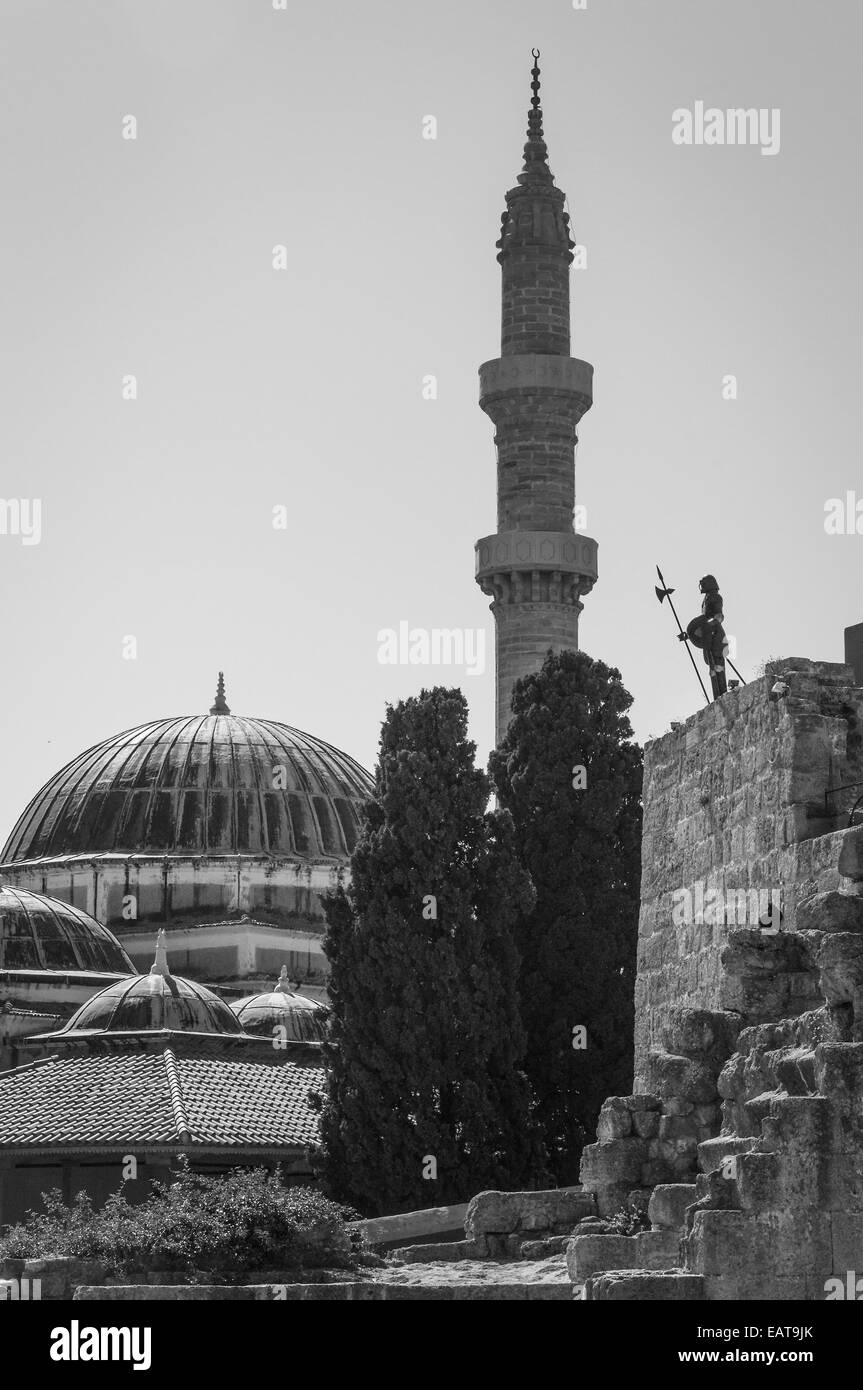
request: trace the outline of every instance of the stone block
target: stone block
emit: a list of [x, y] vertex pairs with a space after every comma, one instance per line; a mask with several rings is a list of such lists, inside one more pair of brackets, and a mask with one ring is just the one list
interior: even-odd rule
[[716, 1129], [718, 1127], [720, 1115], [720, 1109], [718, 1104], [704, 1104], [695, 1107], [695, 1116], [700, 1125]]
[[627, 1201], [633, 1190], [632, 1186], [626, 1185], [599, 1186], [594, 1193], [597, 1211], [600, 1217], [609, 1218], [618, 1214], [626, 1205]]
[[634, 1134], [638, 1137], [648, 1140], [654, 1138], [658, 1135], [660, 1119], [659, 1111], [645, 1111], [637, 1111], [632, 1114], [632, 1122]]
[[776, 1153], [746, 1153], [738, 1156], [736, 1166], [738, 1191], [741, 1209], [748, 1213], [757, 1213], [780, 1205], [782, 1198], [780, 1185], [782, 1161]]
[[550, 1237], [540, 1240], [525, 1241], [521, 1245], [519, 1254], [522, 1260], [531, 1261], [545, 1260], [556, 1255], [565, 1254], [568, 1244], [572, 1237], [568, 1234]]
[[659, 1097], [648, 1094], [635, 1094], [622, 1099], [627, 1109], [634, 1113], [657, 1111], [662, 1110], [662, 1102]]
[[651, 1052], [648, 1059], [648, 1066], [652, 1089], [661, 1099], [684, 1098], [697, 1104], [714, 1103], [717, 1095], [715, 1074], [703, 1065], [688, 1058], [660, 1052]]
[[772, 1099], [769, 1112], [762, 1124], [762, 1147], [766, 1150], [778, 1150], [789, 1152], [813, 1151], [824, 1156], [840, 1148], [842, 1142], [837, 1113], [831, 1100], [824, 1096], [779, 1096]]
[[490, 1235], [506, 1235], [525, 1230], [543, 1230], [553, 1233], [571, 1229], [585, 1216], [595, 1215], [596, 1209], [593, 1197], [579, 1186], [542, 1191], [506, 1193], [491, 1191], [478, 1194], [469, 1204], [465, 1218], [465, 1233], [468, 1240]]
[[629, 1271], [620, 1271], [594, 1275], [585, 1283], [584, 1296], [585, 1301], [656, 1301], [660, 1302], [677, 1301], [705, 1301], [704, 1281], [700, 1277], [680, 1271], [657, 1272]]
[[600, 1144], [629, 1137], [632, 1132], [632, 1113], [626, 1106], [622, 1099], [614, 1097], [606, 1100], [601, 1108], [597, 1124], [597, 1140]]
[[[669, 1054], [686, 1056], [696, 1060], [708, 1060], [714, 1065], [725, 1058], [733, 1049], [734, 1040], [739, 1027], [739, 1021], [729, 1013], [697, 1008], [678, 1006], [670, 1009], [664, 1018], [660, 1032], [663, 1049]], [[712, 933], [709, 941], [712, 946]]]
[[757, 1227], [757, 1246], [761, 1267], [774, 1279], [796, 1279], [802, 1277], [812, 1277], [822, 1284], [832, 1271], [832, 1235], [831, 1218], [828, 1213], [803, 1209], [759, 1214], [757, 1220], [748, 1219], [750, 1227]]
[[758, 1141], [755, 1137], [728, 1136], [720, 1135], [713, 1139], [700, 1143], [698, 1147], [698, 1160], [702, 1173], [708, 1173], [722, 1169], [726, 1158], [750, 1152]]
[[815, 1078], [819, 1092], [830, 1097], [840, 1116], [849, 1117], [863, 1112], [863, 1043], [822, 1043], [815, 1050]]
[[726, 1276], [740, 1266], [751, 1253], [753, 1228], [755, 1224], [739, 1211], [702, 1210], [695, 1213], [691, 1232], [684, 1240], [687, 1271], [706, 1276]]
[[696, 1108], [692, 1102], [683, 1098], [676, 1098], [672, 1097], [664, 1101], [663, 1106], [663, 1114], [667, 1116], [680, 1117], [684, 1117], [692, 1114]]
[[639, 1250], [637, 1238], [617, 1235], [576, 1235], [571, 1238], [567, 1246], [566, 1254], [567, 1266], [571, 1281], [575, 1284], [582, 1283], [593, 1274], [599, 1271], [619, 1269], [635, 1269], [639, 1267]]
[[652, 1193], [648, 1210], [648, 1215], [652, 1225], [656, 1228], [678, 1231], [683, 1227], [686, 1208], [696, 1201], [696, 1184], [659, 1184]]
[[686, 1116], [665, 1115], [661, 1118], [659, 1130], [659, 1140], [663, 1154], [669, 1149], [676, 1153], [682, 1150], [691, 1150], [696, 1147], [699, 1129], [698, 1123], [692, 1115]]
[[641, 1182], [649, 1186], [654, 1187], [659, 1184], [666, 1184], [673, 1183], [677, 1177], [674, 1165], [665, 1157], [650, 1158], [643, 1166], [641, 1172]]
[[846, 894], [833, 890], [816, 894], [797, 905], [796, 914], [796, 928], [798, 932], [810, 931], [858, 934], [863, 933], [863, 898], [857, 895]]
[[658, 1230], [656, 1231], [640, 1232], [636, 1237], [639, 1267], [650, 1270], [667, 1270], [679, 1267], [681, 1262], [680, 1241], [680, 1232], [676, 1230]]
[[630, 1187], [638, 1185], [642, 1166], [648, 1157], [648, 1146], [645, 1140], [633, 1137], [613, 1141], [609, 1143], [586, 1146], [582, 1153], [580, 1179], [583, 1186], [592, 1192], [601, 1187]]
[[100, 1283], [106, 1278], [104, 1267], [96, 1261], [64, 1256], [60, 1257], [33, 1258], [20, 1261], [5, 1261], [0, 1264], [0, 1278], [6, 1279], [15, 1278], [21, 1281], [27, 1280], [32, 1292], [35, 1283], [39, 1281], [41, 1301], [72, 1299], [74, 1288], [82, 1284]]
[[842, 876], [854, 881], [863, 880], [863, 826], [858, 825], [847, 830], [843, 837], [838, 860], [838, 871]]
[[775, 1278], [768, 1269], [747, 1271], [733, 1271], [724, 1276], [704, 1276], [705, 1299], [710, 1302], [733, 1301], [757, 1302], [810, 1301], [813, 1297], [808, 1279], [803, 1275], [783, 1279]]
[[858, 1032], [861, 1025], [857, 1015], [861, 1012], [859, 996], [863, 990], [863, 935], [837, 931], [822, 935], [816, 954], [820, 985], [823, 996], [829, 1005], [852, 1004], [854, 1011], [854, 1042], [863, 1041]]
[[475, 1260], [482, 1257], [482, 1253], [475, 1242], [466, 1240], [452, 1242], [432, 1243], [396, 1248], [387, 1252], [387, 1259], [404, 1264], [438, 1262], [456, 1262], [464, 1260]]
[[863, 1213], [837, 1212], [831, 1215], [831, 1274], [844, 1278], [848, 1271], [854, 1271], [858, 1277], [863, 1278]]

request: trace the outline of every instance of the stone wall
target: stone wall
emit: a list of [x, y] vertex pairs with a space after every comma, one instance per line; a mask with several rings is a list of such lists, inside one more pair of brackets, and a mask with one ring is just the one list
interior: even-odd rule
[[730, 927], [745, 925], [755, 931], [763, 929], [753, 910], [771, 905], [771, 894], [779, 894], [783, 930], [794, 930], [798, 902], [843, 885], [838, 865], [848, 811], [863, 786], [824, 798], [834, 787], [863, 780], [863, 690], [856, 688], [850, 667], [790, 659], [768, 664], [766, 675], [697, 713], [646, 747], [642, 887], [636, 991], [635, 1090], [649, 1092], [649, 1053], [658, 1048], [669, 1011], [680, 1004], [703, 1010], [739, 1012], [742, 1024], [758, 1020], [743, 1008], [739, 990], [720, 962]]
[[[596, 1144], [585, 1150], [581, 1179], [596, 1195], [600, 1212], [655, 1180], [648, 1208], [652, 1231], [627, 1238], [604, 1236], [583, 1222], [568, 1249], [569, 1269], [589, 1300], [817, 1300], [846, 1297], [863, 1260], [863, 824], [847, 825], [848, 811], [862, 790], [859, 722], [863, 697], [847, 668], [796, 661], [776, 663], [766, 678], [720, 701], [650, 747], [645, 793], [644, 884], [639, 946], [637, 1072], [650, 1095], [605, 1102]], [[728, 913], [712, 923], [674, 920], [673, 895], [699, 881], [708, 889], [780, 888], [783, 914], [741, 921]], [[633, 1122], [652, 1096], [663, 1103], [659, 1130], [644, 1136]], [[676, 1168], [673, 1175], [656, 1171], [659, 1160]], [[679, 1156], [661, 1139], [679, 1138]], [[693, 1122], [709, 1099], [701, 1127]], [[617, 1121], [631, 1112], [629, 1129]]]

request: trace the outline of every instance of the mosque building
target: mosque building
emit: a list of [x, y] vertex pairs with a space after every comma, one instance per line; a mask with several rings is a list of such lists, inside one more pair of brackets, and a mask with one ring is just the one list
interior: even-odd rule
[[192, 978], [249, 992], [285, 966], [314, 993], [323, 994], [326, 971], [321, 945], [325, 925], [320, 896], [333, 889], [346, 868], [360, 830], [363, 804], [374, 790], [370, 776], [355, 760], [317, 738], [277, 722], [231, 714], [220, 673], [217, 696], [209, 714], [158, 720], [112, 737], [76, 757], [41, 788], [19, 818], [0, 856], [0, 877], [8, 885], [62, 899], [109, 927], [137, 968], [148, 969], [156, 930], [168, 932], [174, 966]]
[[167, 1180], [182, 1153], [196, 1172], [216, 1173], [238, 1165], [280, 1167], [285, 1181], [308, 1181], [312, 1175], [308, 1149], [317, 1141], [317, 1114], [309, 1095], [322, 1090], [320, 1005], [297, 997], [283, 979], [275, 994], [242, 1002], [258, 1026], [254, 1035], [222, 998], [201, 984], [171, 975], [163, 930], [148, 975], [126, 974], [91, 997], [57, 1030], [28, 1037], [29, 1063], [0, 1073], [0, 1226], [20, 1220], [45, 1191], [58, 1189], [68, 1204], [83, 1189], [99, 1204], [123, 1183], [128, 1200], [142, 1200], [155, 1179]]
[[112, 933], [75, 906], [0, 883], [0, 1072], [27, 1059], [20, 1050], [25, 1039], [32, 1034], [60, 1027], [90, 996], [113, 984], [136, 976], [132, 961]]
[[[124, 1156], [136, 1157], [141, 1194], [183, 1154], [202, 1172], [250, 1162], [276, 1165], [293, 1180], [310, 1177], [308, 1150], [318, 1134], [314, 1095], [321, 1090], [326, 983], [323, 896], [345, 881], [374, 781], [354, 759], [318, 738], [275, 721], [232, 714], [221, 673], [210, 713], [159, 719], [113, 736], [75, 757], [39, 790], [19, 817], [0, 855], [0, 1225], [19, 1219], [44, 1191], [58, 1186], [67, 1198], [83, 1187], [99, 1201], [120, 1184]], [[495, 423], [498, 455], [498, 531], [477, 544], [477, 582], [494, 601], [498, 740], [507, 728], [513, 683], [541, 665], [548, 649], [577, 648], [580, 602], [597, 578], [596, 543], [574, 529], [574, 453], [578, 422], [592, 403], [593, 367], [569, 356], [569, 273], [573, 258], [568, 213], [548, 167], [536, 64], [523, 170], [508, 197], [499, 244], [503, 291], [502, 356], [481, 368], [481, 406]]]

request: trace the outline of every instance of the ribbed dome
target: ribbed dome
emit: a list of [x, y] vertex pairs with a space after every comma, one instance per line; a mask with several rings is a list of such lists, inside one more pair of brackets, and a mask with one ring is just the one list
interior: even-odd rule
[[[361, 807], [373, 790], [370, 777], [356, 761], [320, 740], [277, 722], [217, 713], [156, 721], [124, 732], [84, 752], [51, 779], [33, 799], [16, 824], [1, 856], [5, 864], [66, 855], [108, 853], [201, 855], [244, 854], [316, 860], [348, 858], [359, 834]], [[228, 710], [221, 694], [214, 708]]]
[[164, 934], [160, 931], [155, 962], [150, 973], [113, 984], [87, 1000], [55, 1036], [94, 1031], [123, 1031], [134, 1032], [166, 1030], [213, 1034], [241, 1034], [244, 1030], [229, 1006], [209, 989], [192, 981], [171, 975], [168, 970], [164, 945]]
[[285, 1028], [285, 1040], [307, 1042], [321, 1042], [326, 1032], [325, 1023], [327, 1010], [318, 1002], [293, 992], [288, 984], [286, 967], [283, 967], [279, 982], [274, 991], [234, 1001], [230, 1006], [245, 1032], [273, 1039], [276, 1028]]
[[26, 890], [0, 885], [0, 970], [75, 970], [136, 975], [134, 966], [119, 942], [108, 929], [84, 912], [65, 902]]

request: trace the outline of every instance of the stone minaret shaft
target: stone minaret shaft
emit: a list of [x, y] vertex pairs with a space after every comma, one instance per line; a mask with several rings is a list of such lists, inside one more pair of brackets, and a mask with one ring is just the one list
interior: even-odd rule
[[540, 667], [549, 649], [577, 648], [581, 596], [590, 592], [597, 577], [596, 542], [574, 530], [576, 429], [592, 402], [593, 367], [570, 356], [569, 282], [573, 248], [564, 193], [556, 187], [548, 163], [539, 94], [539, 69], [535, 62], [523, 171], [506, 197], [498, 256], [502, 269], [502, 355], [480, 368], [480, 406], [496, 426], [498, 532], [477, 542], [475, 579], [491, 598], [496, 627], [496, 727], [498, 744], [507, 730], [514, 682]]

